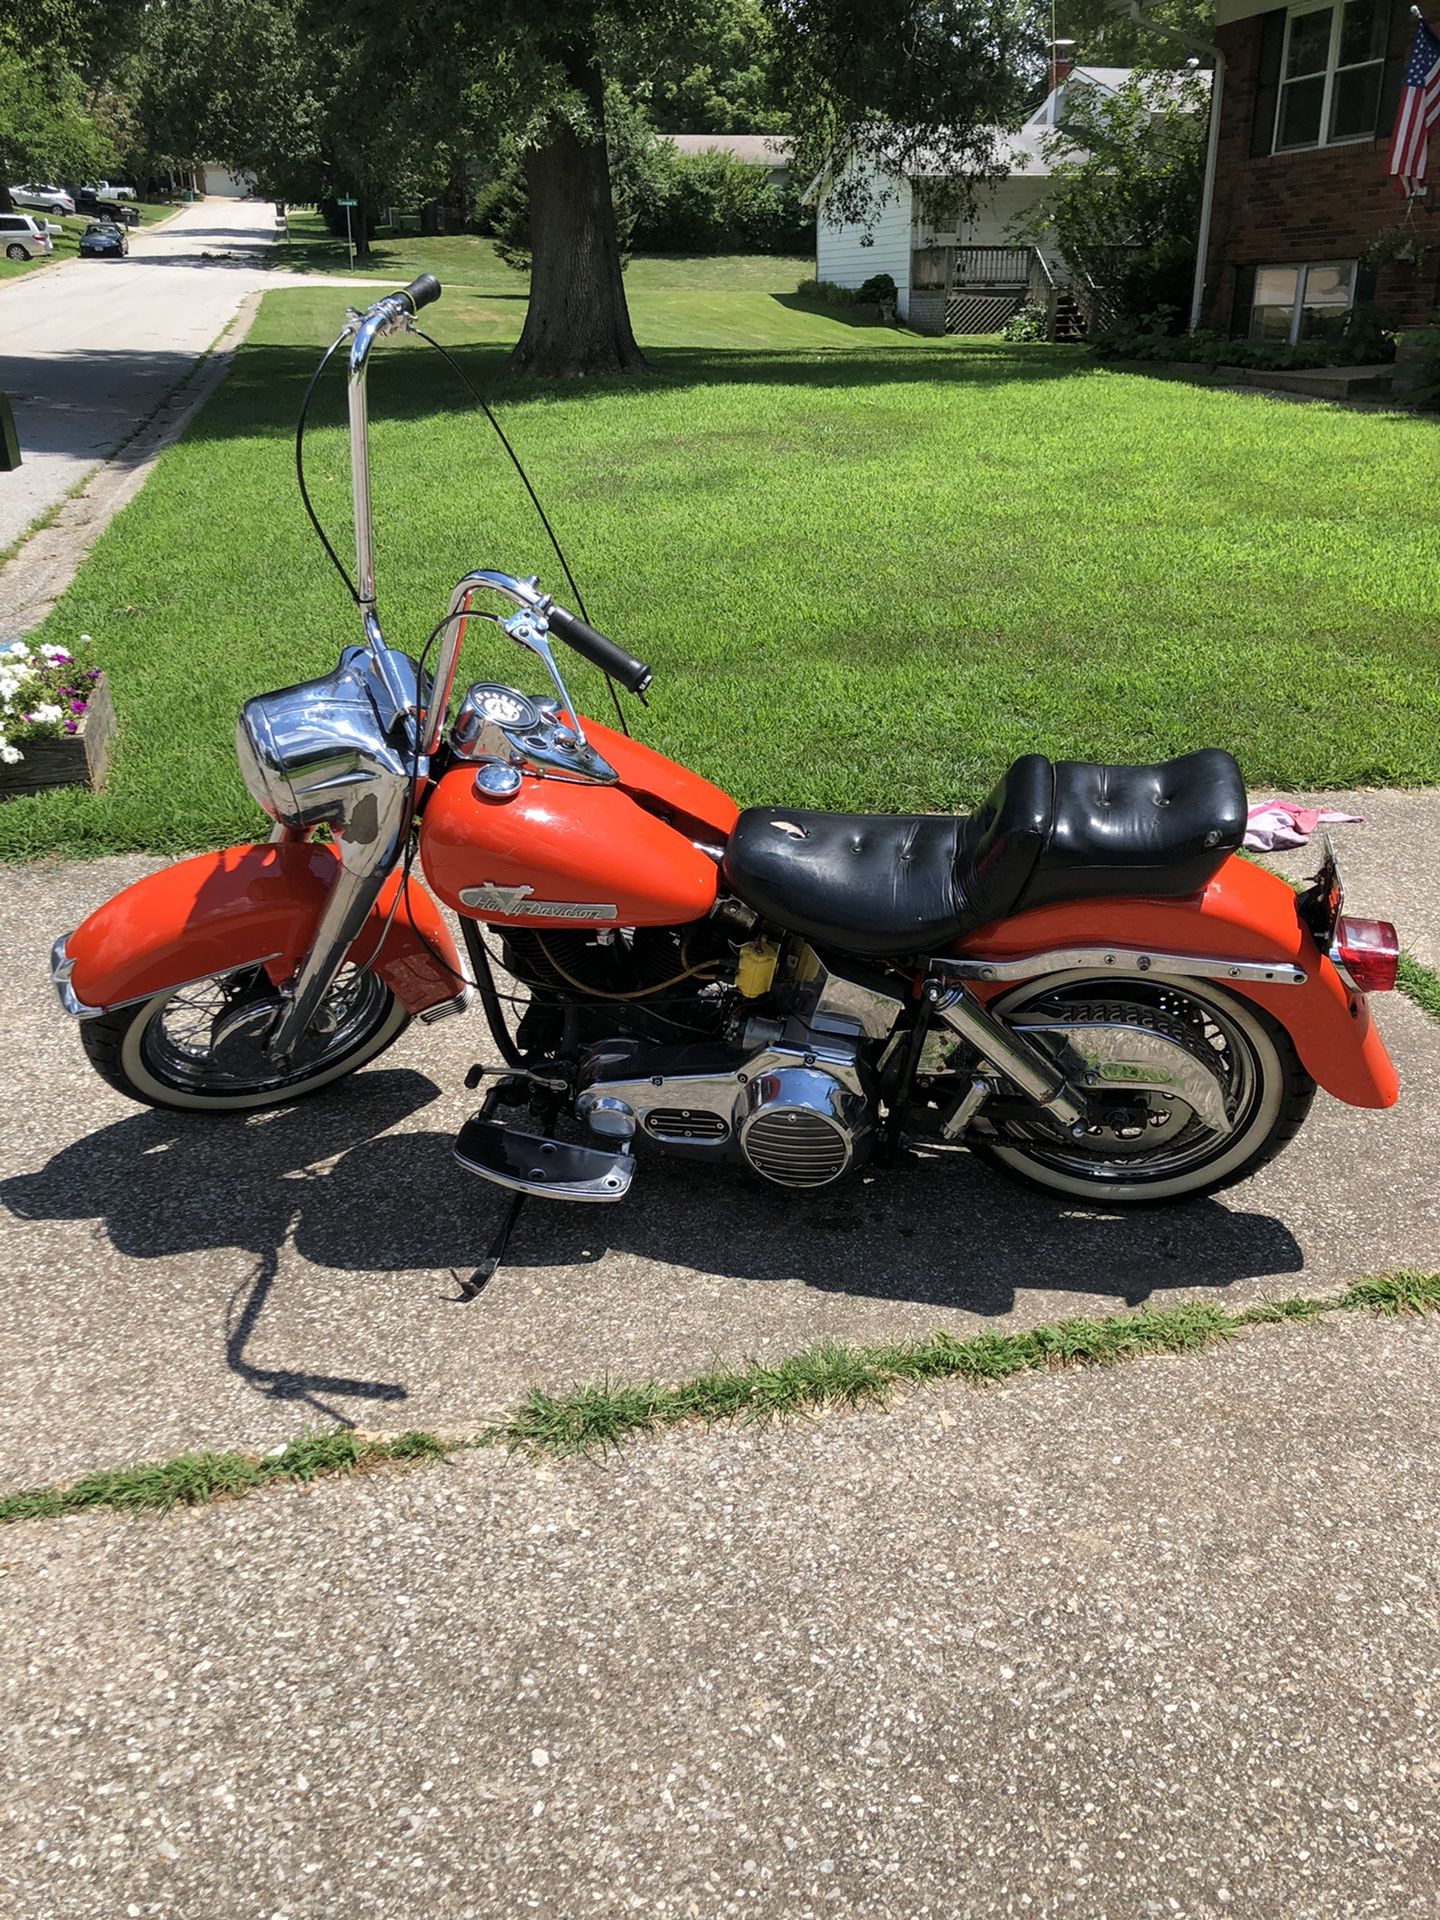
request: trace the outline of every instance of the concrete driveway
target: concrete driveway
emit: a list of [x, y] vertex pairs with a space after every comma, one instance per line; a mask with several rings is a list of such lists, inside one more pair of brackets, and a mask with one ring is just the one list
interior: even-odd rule
[[231, 320], [245, 294], [266, 283], [275, 231], [275, 207], [265, 202], [207, 201], [185, 208], [159, 231], [134, 233], [128, 260], [73, 261], [7, 282], [0, 288], [0, 386], [13, 403], [24, 463], [14, 473], [0, 474], [0, 551], [7, 547], [145, 420]]
[[[503, 1206], [501, 1193], [455, 1167], [450, 1145], [476, 1099], [462, 1088], [464, 1069], [489, 1046], [480, 1016], [412, 1029], [373, 1067], [320, 1098], [259, 1119], [220, 1122], [141, 1109], [116, 1096], [87, 1067], [75, 1028], [57, 1013], [44, 971], [51, 941], [119, 887], [159, 863], [136, 857], [80, 865], [9, 868], [0, 895], [0, 967], [7, 982], [10, 1057], [26, 1060], [25, 1099], [4, 1109], [0, 1165], [0, 1486], [16, 1486], [203, 1445], [269, 1445], [316, 1421], [468, 1431], [516, 1402], [530, 1385], [693, 1375], [718, 1358], [779, 1357], [822, 1337], [871, 1342], [1016, 1325], [1141, 1304], [1207, 1297], [1230, 1302], [1338, 1286], [1387, 1266], [1440, 1267], [1440, 1203], [1433, 1142], [1440, 1133], [1440, 1026], [1397, 993], [1376, 1004], [1405, 1089], [1391, 1113], [1356, 1112], [1320, 1095], [1301, 1139], [1256, 1177], [1216, 1198], [1122, 1216], [1079, 1210], [1012, 1185], [968, 1158], [871, 1175], [832, 1191], [800, 1196], [717, 1170], [666, 1162], [644, 1166], [624, 1204], [603, 1208], [529, 1204], [505, 1267], [479, 1300], [456, 1305], [456, 1283], [483, 1255]], [[1384, 913], [1389, 896], [1356, 890], [1351, 909]]]

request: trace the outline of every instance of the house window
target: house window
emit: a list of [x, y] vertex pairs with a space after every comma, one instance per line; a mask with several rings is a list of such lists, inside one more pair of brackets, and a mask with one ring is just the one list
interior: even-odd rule
[[1353, 301], [1356, 268], [1354, 262], [1327, 262], [1285, 266], [1263, 266], [1257, 269], [1249, 329], [1251, 339], [1293, 344], [1301, 340], [1321, 338], [1337, 331]]
[[1274, 142], [1275, 151], [1301, 149], [1375, 137], [1389, 18], [1385, 0], [1342, 0], [1342, 3], [1293, 9], [1287, 17]]

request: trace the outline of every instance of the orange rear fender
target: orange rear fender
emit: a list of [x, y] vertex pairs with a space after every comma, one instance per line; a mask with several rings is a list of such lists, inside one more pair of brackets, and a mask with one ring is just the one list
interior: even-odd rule
[[[1366, 998], [1349, 990], [1298, 917], [1294, 892], [1283, 880], [1250, 862], [1232, 856], [1202, 893], [1177, 900], [1096, 898], [1036, 908], [967, 935], [952, 950], [969, 958], [1018, 959], [1066, 948], [1095, 947], [1116, 951], [1164, 953], [1220, 960], [1288, 962], [1307, 976], [1300, 987], [1227, 979], [1217, 972], [1216, 981], [1268, 1011], [1289, 1034], [1308, 1073], [1325, 1090], [1350, 1105], [1383, 1108], [1396, 1103], [1399, 1079], [1372, 1019]], [[986, 1000], [1008, 989], [1007, 983], [973, 983]]]
[[[193, 980], [260, 963], [278, 984], [292, 976], [308, 949], [337, 867], [337, 857], [327, 845], [282, 842], [239, 846], [181, 861], [137, 882], [104, 904], [69, 937], [70, 985], [78, 1001], [98, 1011], [133, 1002]], [[445, 922], [422, 886], [413, 878], [391, 920], [402, 879], [392, 874], [349, 952], [351, 961], [370, 966], [412, 1014], [422, 1013], [458, 996], [468, 978]]]

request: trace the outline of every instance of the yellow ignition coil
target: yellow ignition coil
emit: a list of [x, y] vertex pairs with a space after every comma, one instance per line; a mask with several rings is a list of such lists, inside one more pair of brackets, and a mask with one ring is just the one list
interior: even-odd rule
[[736, 978], [737, 988], [743, 996], [750, 998], [760, 997], [769, 990], [773, 981], [779, 954], [778, 945], [760, 937], [744, 944], [739, 950]]

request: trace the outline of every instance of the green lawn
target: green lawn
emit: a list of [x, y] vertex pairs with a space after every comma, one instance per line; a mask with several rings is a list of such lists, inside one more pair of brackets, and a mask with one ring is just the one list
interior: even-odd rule
[[[54, 249], [51, 254], [26, 261], [12, 262], [0, 255], [0, 281], [15, 277], [38, 268], [77, 255], [79, 238], [92, 218], [88, 215], [60, 216], [61, 234], [54, 237]], [[142, 227], [169, 216], [177, 209], [175, 203], [137, 202]], [[30, 213], [37, 219], [52, 219], [35, 209], [23, 208], [17, 211]]]
[[[354, 271], [363, 276], [404, 283], [422, 271], [434, 272], [444, 282], [523, 299], [529, 278], [500, 261], [489, 238], [467, 235], [424, 237], [415, 232], [376, 238], [370, 257], [358, 260]], [[689, 290], [789, 292], [814, 271], [813, 258], [785, 256], [634, 256], [626, 269], [629, 290]], [[279, 248], [280, 264], [295, 272], [350, 272], [346, 242], [330, 235], [317, 213], [291, 210], [287, 217], [287, 233]]]
[[[426, 316], [490, 390], [560, 531], [598, 623], [656, 666], [646, 737], [754, 802], [945, 810], [970, 804], [1020, 751], [1142, 761], [1214, 742], [1236, 750], [1254, 786], [1440, 782], [1440, 543], [1432, 497], [1439, 443], [1433, 422], [1218, 392], [1102, 368], [1077, 349], [924, 341], [753, 292], [662, 292], [632, 285], [634, 318], [658, 372], [652, 381], [511, 388], [496, 377], [521, 302], [461, 289]], [[0, 854], [190, 847], [253, 833], [257, 822], [232, 764], [233, 713], [246, 694], [326, 670], [354, 630], [343, 593], [307, 530], [295, 492], [290, 434], [303, 383], [347, 296], [322, 289], [272, 293], [228, 383], [99, 545], [40, 636], [62, 644], [90, 631], [115, 684], [123, 731], [107, 794], [61, 793], [0, 806]], [[473, 564], [560, 577], [501, 452], [435, 355], [408, 341], [380, 350], [370, 382], [382, 614], [392, 639], [413, 648], [440, 613], [454, 577]], [[313, 493], [342, 550], [349, 536], [340, 386], [332, 370], [308, 452]], [[487, 630], [469, 655], [471, 672], [535, 683], [530, 664]], [[597, 676], [577, 666], [575, 683], [590, 711], [605, 711]]]

